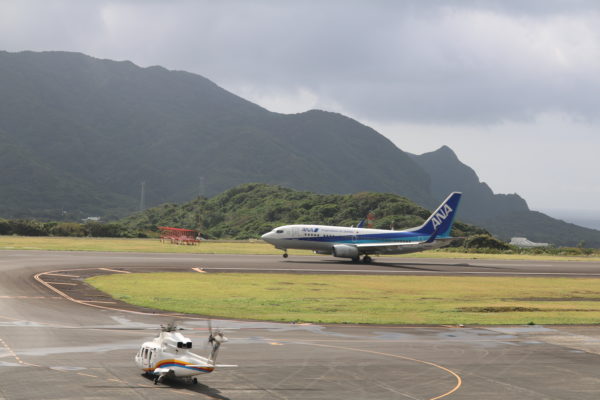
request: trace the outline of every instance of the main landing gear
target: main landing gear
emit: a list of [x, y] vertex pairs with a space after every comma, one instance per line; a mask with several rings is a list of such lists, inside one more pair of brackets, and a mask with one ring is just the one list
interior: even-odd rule
[[372, 262], [373, 261], [371, 257], [368, 255], [364, 255], [361, 260], [360, 256], [359, 256], [352, 258], [352, 262], [357, 263], [361, 262], [361, 261], [366, 264], [368, 264]]
[[288, 253], [286, 252], [288, 251], [284, 252], [283, 256], [282, 254], [283, 258], [288, 258]]

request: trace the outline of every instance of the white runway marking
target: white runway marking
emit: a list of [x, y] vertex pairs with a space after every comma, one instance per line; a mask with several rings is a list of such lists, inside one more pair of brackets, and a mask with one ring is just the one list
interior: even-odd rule
[[[411, 261], [406, 264], [415, 265], [422, 265], [451, 266], [456, 265], [474, 267], [531, 267], [552, 267], [552, 264], [534, 264], [502, 263], [498, 263], [480, 262], [469, 260], [469, 263], [460, 262], [464, 260], [458, 260], [454, 263], [451, 262], [455, 260], [449, 259], [446, 263], [438, 262], [427, 262]], [[401, 261], [396, 261], [399, 263]]]
[[600, 277], [600, 273], [581, 273], [559, 272], [501, 272], [479, 271], [421, 271], [417, 270], [399, 271], [393, 271], [370, 269], [371, 270], [335, 269], [300, 269], [278, 268], [268, 268], [254, 269], [246, 268], [224, 267], [205, 268], [205, 271], [217, 271], [221, 270], [225, 271], [229, 270], [254, 272], [258, 271], [263, 272], [279, 271], [288, 272], [299, 272], [352, 273], [369, 273], [392, 274], [424, 274], [461, 275], [502, 275], [513, 276], [517, 275], [530, 276], [588, 276], [596, 276]]
[[118, 270], [107, 268], [100, 268], [98, 269], [110, 272], [121, 273], [129, 274], [132, 273], [128, 271]]

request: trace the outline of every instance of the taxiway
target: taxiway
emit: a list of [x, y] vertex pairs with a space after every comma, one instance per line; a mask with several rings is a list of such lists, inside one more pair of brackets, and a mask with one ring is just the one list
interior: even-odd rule
[[556, 276], [600, 277], [600, 262], [574, 262], [459, 260], [384, 258], [372, 265], [352, 264], [325, 257], [291, 257], [286, 260], [276, 256], [192, 255], [24, 251], [1, 251], [0, 259], [0, 399], [116, 399], [120, 398], [165, 399], [196, 397], [214, 399], [543, 399], [596, 399], [600, 397], [600, 328], [595, 326], [457, 327], [329, 326], [221, 320], [212, 323], [226, 329], [230, 341], [223, 348], [219, 362], [240, 365], [234, 369], [223, 369], [201, 377], [198, 385], [173, 384], [155, 386], [135, 368], [133, 357], [140, 343], [153, 337], [159, 324], [177, 318], [195, 343], [196, 352], [206, 338], [206, 321], [201, 317], [186, 317], [127, 307], [90, 290], [81, 280], [89, 274], [168, 270], [203, 271], [210, 273], [236, 271], [298, 273], [319, 273]]

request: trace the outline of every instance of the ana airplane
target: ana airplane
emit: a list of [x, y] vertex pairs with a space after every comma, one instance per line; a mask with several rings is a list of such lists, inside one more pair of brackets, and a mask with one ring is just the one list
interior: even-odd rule
[[219, 329], [214, 334], [209, 321], [209, 333], [208, 342], [212, 349], [207, 359], [191, 352], [192, 341], [178, 332], [178, 328], [173, 324], [162, 326], [160, 334], [152, 341], [143, 343], [135, 358], [136, 365], [143, 370], [145, 375], [154, 376], [154, 383], [157, 384], [167, 378], [182, 378], [196, 384], [197, 380], [196, 375], [210, 373], [217, 367], [237, 367], [233, 365], [216, 365], [216, 358], [221, 344], [229, 341]]
[[361, 255], [363, 262], [368, 263], [372, 261], [371, 254], [399, 254], [415, 252], [442, 247], [457, 239], [450, 237], [450, 233], [454, 219], [462, 194], [458, 192], [452, 192], [421, 226], [409, 229], [398, 231], [389, 230], [317, 225], [288, 225], [278, 227], [261, 236], [263, 240], [284, 251], [283, 257], [288, 258], [287, 249], [307, 249], [312, 250], [319, 254], [327, 254], [335, 257], [350, 258], [355, 262], [359, 262]]

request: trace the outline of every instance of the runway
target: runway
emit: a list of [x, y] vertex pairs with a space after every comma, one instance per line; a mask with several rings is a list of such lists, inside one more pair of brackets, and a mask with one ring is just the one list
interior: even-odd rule
[[[327, 326], [220, 320], [212, 324], [226, 329], [230, 341], [223, 347], [219, 362], [240, 365], [236, 368], [218, 370], [201, 378], [198, 385], [175, 384], [155, 386], [136, 369], [132, 359], [141, 343], [155, 336], [155, 328], [175, 317], [143, 309], [128, 308], [86, 288], [81, 279], [90, 274], [169, 270], [196, 271], [223, 273], [234, 271], [308, 273], [488, 275], [600, 277], [600, 262], [544, 262], [383, 258], [372, 265], [346, 263], [326, 257], [291, 257], [286, 260], [276, 256], [192, 255], [26, 251], [1, 251], [0, 259], [0, 399], [112, 399], [129, 398], [152, 399], [204, 398], [215, 399], [578, 399], [597, 399], [600, 395], [600, 328], [593, 326], [561, 327], [427, 327]], [[188, 329], [183, 333], [193, 339], [197, 353], [207, 335], [203, 317], [178, 318], [180, 325]]]

